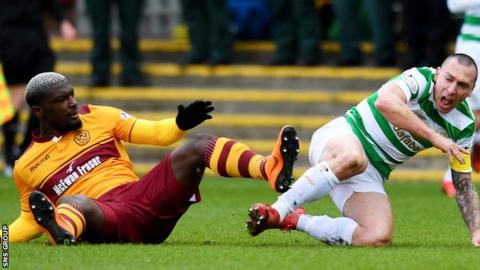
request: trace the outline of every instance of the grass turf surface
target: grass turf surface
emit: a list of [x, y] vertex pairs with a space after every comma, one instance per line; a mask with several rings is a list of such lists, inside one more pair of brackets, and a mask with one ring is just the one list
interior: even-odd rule
[[[276, 196], [265, 183], [258, 181], [217, 178], [206, 178], [201, 185], [202, 202], [192, 206], [178, 223], [172, 234], [162, 245], [99, 245], [83, 244], [73, 247], [54, 247], [49, 245], [45, 236], [24, 244], [11, 244], [9, 251], [10, 269], [17, 269], [184, 269], [258, 269], [262, 268], [277, 269], [447, 269], [478, 269], [480, 250], [472, 247], [468, 233], [454, 200], [441, 194], [439, 183], [415, 182], [393, 182], [386, 185], [391, 200], [394, 213], [395, 230], [393, 245], [383, 248], [333, 247], [315, 240], [300, 232], [285, 232], [270, 230], [254, 238], [249, 236], [244, 226], [248, 207], [255, 202], [273, 202]], [[0, 178], [0, 224], [8, 224], [16, 218], [19, 212], [18, 194], [10, 178]], [[338, 212], [328, 197], [319, 201], [308, 204], [306, 208], [312, 214], [327, 214], [338, 217]]]

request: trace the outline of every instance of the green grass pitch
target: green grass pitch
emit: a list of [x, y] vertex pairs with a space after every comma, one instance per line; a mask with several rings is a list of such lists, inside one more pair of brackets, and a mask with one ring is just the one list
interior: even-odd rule
[[[97, 245], [83, 244], [73, 247], [54, 247], [49, 245], [45, 236], [26, 244], [11, 244], [9, 248], [10, 269], [231, 269], [480, 269], [480, 249], [472, 248], [468, 233], [458, 210], [454, 199], [450, 199], [441, 194], [439, 183], [409, 182], [397, 182], [387, 183], [387, 189], [393, 206], [395, 223], [394, 242], [390, 247], [380, 248], [332, 247], [315, 240], [300, 232], [268, 231], [254, 238], [249, 236], [244, 226], [248, 207], [255, 202], [273, 202], [276, 196], [264, 182], [239, 179], [206, 178], [201, 185], [202, 202], [193, 206], [179, 222], [171, 235], [163, 244], [157, 245]], [[10, 178], [0, 178], [0, 223], [9, 224], [19, 213], [18, 194]], [[328, 197], [319, 201], [307, 205], [307, 210], [313, 214], [326, 214], [338, 216], [338, 212]]]

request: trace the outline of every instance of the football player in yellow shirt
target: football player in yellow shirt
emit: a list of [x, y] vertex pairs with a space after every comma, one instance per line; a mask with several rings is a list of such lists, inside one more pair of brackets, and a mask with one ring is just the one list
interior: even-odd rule
[[265, 157], [257, 154], [245, 145], [227, 138], [219, 138], [210, 134], [199, 134], [170, 153], [145, 176], [138, 178], [133, 171], [133, 166], [121, 141], [139, 144], [149, 144], [166, 146], [176, 142], [185, 135], [188, 130], [211, 118], [210, 114], [214, 109], [210, 101], [196, 101], [185, 107], [179, 105], [177, 117], [160, 121], [150, 121], [136, 118], [121, 110], [111, 107], [90, 105], [79, 107], [74, 97], [74, 90], [67, 78], [57, 73], [49, 72], [40, 74], [31, 79], [26, 88], [26, 100], [40, 123], [40, 129], [34, 134], [32, 143], [15, 165], [14, 179], [20, 193], [21, 213], [10, 227], [10, 242], [18, 242], [30, 240], [46, 232], [54, 244], [71, 244], [80, 239], [96, 242], [121, 242], [160, 243], [168, 237], [178, 220], [187, 210], [190, 205], [200, 201], [199, 185], [206, 167], [222, 176], [255, 178], [267, 180], [275, 191], [285, 192], [291, 183], [293, 166], [299, 145], [295, 130], [290, 125], [282, 128], [272, 154]]

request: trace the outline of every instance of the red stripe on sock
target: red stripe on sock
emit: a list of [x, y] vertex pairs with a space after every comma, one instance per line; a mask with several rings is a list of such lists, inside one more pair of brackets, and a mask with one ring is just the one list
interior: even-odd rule
[[238, 168], [240, 174], [244, 177], [251, 177], [249, 170], [249, 164], [251, 159], [256, 155], [255, 152], [251, 151], [252, 150], [247, 150], [242, 153], [239, 159]]
[[210, 162], [211, 156], [214, 150], [217, 140], [217, 138], [216, 137], [211, 140], [210, 141], [205, 150], [204, 157], [204, 162], [205, 166], [206, 166], [210, 168]]
[[226, 168], [226, 165], [229, 154], [232, 147], [236, 142], [231, 140], [229, 140], [229, 141], [225, 143], [223, 147], [218, 160], [217, 169], [219, 175], [224, 176], [228, 176]]
[[[86, 227], [85, 220], [83, 216], [83, 214], [78, 214], [82, 212], [78, 211], [80, 212], [78, 213], [74, 211], [71, 211], [71, 213], [72, 213], [79, 218], [82, 223], [82, 225], [85, 231]], [[76, 209], [76, 208], [72, 206], [72, 207]]]
[[75, 205], [70, 205], [69, 203], [69, 207], [70, 206], [76, 210], [82, 215], [84, 215], [83, 209], [82, 209], [79, 207]]
[[260, 165], [260, 171], [262, 175], [265, 180], [268, 180], [268, 176], [265, 170], [266, 159], [263, 159]]
[[76, 237], [78, 229], [75, 223], [71, 218], [64, 214], [59, 213], [61, 214], [59, 214], [60, 218], [61, 218], [65, 220], [65, 222], [67, 222], [71, 224], [74, 230], [74, 234], [73, 232], [74, 237]]
[[75, 215], [81, 222], [84, 229], [86, 228], [86, 226], [85, 219], [84, 219], [82, 211], [80, 211], [79, 207], [72, 205], [68, 205], [78, 211], [80, 213], [78, 213], [73, 210], [72, 210], [65, 206], [60, 206], [57, 208], [57, 212], [59, 208], [62, 208], [69, 211], [71, 213]]

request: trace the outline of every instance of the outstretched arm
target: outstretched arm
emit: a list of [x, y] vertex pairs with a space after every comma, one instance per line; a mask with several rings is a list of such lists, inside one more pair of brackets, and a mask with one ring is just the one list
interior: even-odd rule
[[466, 225], [469, 230], [471, 237], [472, 244], [476, 247], [480, 247], [480, 215], [478, 203], [479, 203], [478, 196], [476, 189], [471, 180], [471, 173], [463, 173], [452, 170], [452, 177], [456, 190], [456, 197], [457, 203]]
[[461, 154], [469, 152], [451, 140], [441, 135], [433, 130], [416, 115], [411, 111], [407, 105], [407, 99], [401, 88], [394, 83], [388, 82], [379, 90], [377, 99], [375, 103], [376, 108], [380, 111], [387, 121], [395, 126], [405, 130], [418, 136], [430, 141], [432, 145], [447, 154], [450, 160], [453, 157], [463, 164], [464, 160]]
[[210, 114], [214, 109], [210, 101], [203, 101], [197, 100], [187, 106], [179, 105], [176, 118], [165, 119], [161, 121], [150, 121], [141, 119], [137, 119], [128, 135], [129, 135], [128, 141], [133, 143], [144, 144], [153, 144], [166, 146], [176, 142], [185, 134], [187, 130], [191, 129], [199, 125], [205, 121], [212, 118]]
[[395, 126], [408, 131], [428, 140], [436, 136], [437, 133], [433, 130], [411, 111], [407, 105], [407, 98], [401, 89], [395, 83], [389, 82], [384, 85], [381, 88], [378, 92], [378, 97], [375, 103], [376, 108], [378, 109], [389, 122]]

